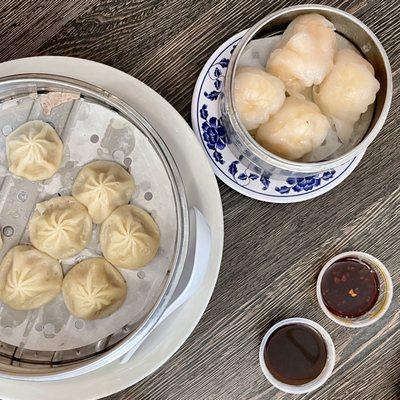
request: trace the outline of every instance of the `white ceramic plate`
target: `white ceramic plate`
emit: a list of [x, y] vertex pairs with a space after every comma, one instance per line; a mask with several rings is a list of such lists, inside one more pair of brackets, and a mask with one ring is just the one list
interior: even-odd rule
[[247, 168], [235, 157], [227, 145], [225, 131], [221, 122], [219, 103], [223, 79], [233, 50], [246, 31], [243, 31], [233, 36], [220, 46], [211, 56], [200, 73], [194, 92], [192, 102], [192, 126], [215, 173], [224, 183], [240, 193], [258, 200], [274, 203], [293, 203], [311, 199], [321, 195], [332, 189], [348, 177], [362, 159], [363, 153], [349, 162], [338, 167], [319, 174], [303, 178], [285, 177], [279, 175], [257, 174]]
[[[61, 57], [37, 57], [10, 61], [0, 65], [0, 76], [24, 73], [46, 73], [62, 75], [85, 81], [98, 86], [116, 95], [139, 111], [162, 136], [174, 156], [184, 180], [189, 204], [198, 208], [207, 219], [213, 233], [210, 264], [200, 291], [193, 298], [155, 330], [148, 338], [131, 361], [123, 365], [115, 362], [96, 371], [79, 377], [53, 382], [25, 382], [0, 379], [0, 398], [4, 400], [40, 400], [59, 400], [75, 398], [80, 400], [97, 399], [119, 391], [136, 383], [152, 373], [167, 361], [182, 345], [198, 323], [211, 297], [217, 279], [222, 256], [223, 244], [223, 216], [220, 195], [212, 169], [193, 132], [181, 116], [168, 102], [147, 86], [129, 75], [105, 65], [81, 59]], [[196, 165], [190, 162], [195, 159]]]

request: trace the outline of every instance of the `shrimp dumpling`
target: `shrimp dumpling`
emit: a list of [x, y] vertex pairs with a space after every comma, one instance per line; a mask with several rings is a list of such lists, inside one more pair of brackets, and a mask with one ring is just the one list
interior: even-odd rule
[[289, 160], [297, 160], [321, 145], [327, 136], [330, 126], [328, 119], [321, 113], [317, 105], [312, 102], [294, 97], [288, 97], [285, 101], [282, 108], [265, 123], [258, 128], [255, 138], [257, 142], [270, 152]]
[[375, 102], [376, 94], [381, 86], [378, 81], [374, 76], [374, 70], [371, 64], [360, 55], [354, 51], [349, 49], [342, 49], [336, 54], [334, 66], [332, 70], [325, 79], [318, 87], [314, 89], [314, 99], [324, 114], [332, 118], [336, 126], [337, 133], [342, 142], [346, 143], [349, 140], [352, 133], [354, 124], [358, 121], [362, 113], [366, 112], [369, 105]]
[[119, 309], [125, 301], [127, 292], [127, 285], [121, 273], [103, 258], [95, 258], [87, 259], [75, 265], [65, 276], [62, 286], [62, 290], [65, 303], [70, 313], [76, 317], [86, 320], [92, 320], [105, 318], [109, 316]]
[[157, 254], [160, 243], [160, 234], [158, 226], [151, 216], [147, 212], [140, 208], [132, 205], [125, 205], [116, 209], [102, 225], [100, 233], [100, 244], [104, 256], [110, 263], [119, 268], [136, 269], [143, 267], [151, 261]]
[[254, 130], [261, 124], [267, 121], [270, 115], [275, 113], [282, 105], [285, 99], [285, 89], [283, 83], [276, 77], [260, 69], [253, 67], [240, 67], [236, 73], [234, 87], [234, 99], [236, 108], [240, 119], [247, 130]]
[[92, 236], [92, 220], [85, 207], [71, 196], [64, 196], [50, 199], [50, 200], [37, 204], [36, 209], [29, 222], [30, 240], [35, 247], [40, 250], [56, 259], [65, 259], [76, 255], [84, 249], [90, 241]]
[[318, 14], [306, 14], [295, 18], [288, 26], [277, 49], [272, 52], [267, 62], [266, 68], [268, 72], [280, 78], [284, 83], [289, 94], [294, 95], [313, 85], [321, 83], [332, 68], [333, 64], [333, 59], [336, 48], [336, 38], [334, 30], [334, 25], [324, 17]]
[[135, 185], [132, 177], [123, 167], [116, 163], [111, 161], [94, 161], [84, 167], [77, 176], [72, 189], [73, 196], [80, 202], [86, 206], [94, 223], [100, 224], [118, 207], [125, 204], [128, 204], [134, 191]]
[[56, 297], [61, 290], [63, 276], [63, 272], [59, 262], [29, 245], [18, 245], [10, 250], [6, 255], [0, 265], [0, 299], [15, 310], [30, 310], [38, 308], [43, 305], [48, 303]]
[[30, 121], [20, 126], [6, 138], [6, 150], [10, 172], [18, 176], [23, 177], [31, 181], [38, 181], [47, 179], [53, 176], [59, 168], [63, 154], [63, 144], [59, 136], [52, 126], [42, 121]]

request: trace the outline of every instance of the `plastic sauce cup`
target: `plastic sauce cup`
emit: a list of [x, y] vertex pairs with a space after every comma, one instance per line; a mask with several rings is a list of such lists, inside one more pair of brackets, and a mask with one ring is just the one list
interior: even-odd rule
[[[362, 252], [350, 251], [338, 255], [329, 260], [321, 270], [317, 282], [317, 296], [320, 307], [329, 318], [335, 322], [343, 326], [353, 328], [359, 328], [367, 326], [375, 322], [383, 316], [389, 307], [393, 296], [393, 283], [390, 275], [383, 263], [373, 256]], [[379, 296], [373, 308], [365, 314], [359, 317], [353, 318], [347, 318], [338, 316], [329, 311], [323, 300], [321, 288], [322, 277], [330, 266], [337, 261], [346, 258], [350, 258], [357, 259], [366, 263], [376, 272], [379, 280]]]
[[[262, 341], [259, 352], [259, 360], [262, 371], [269, 382], [274, 386], [280, 390], [287, 393], [298, 394], [307, 393], [315, 390], [323, 385], [331, 375], [335, 364], [335, 350], [333, 342], [329, 334], [322, 326], [311, 320], [303, 318], [290, 318], [281, 321], [271, 327], [265, 335]], [[325, 366], [319, 376], [313, 380], [305, 384], [299, 385], [292, 385], [281, 382], [274, 377], [269, 370], [265, 362], [264, 355], [264, 351], [268, 340], [276, 330], [286, 325], [291, 325], [293, 324], [303, 324], [315, 329], [322, 337], [325, 343], [327, 354]]]

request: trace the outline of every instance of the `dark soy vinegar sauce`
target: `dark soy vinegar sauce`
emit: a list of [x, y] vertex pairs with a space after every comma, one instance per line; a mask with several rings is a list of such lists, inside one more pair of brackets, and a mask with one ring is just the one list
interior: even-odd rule
[[312, 381], [320, 375], [326, 365], [327, 359], [327, 351], [325, 342], [320, 333], [313, 328], [305, 324], [299, 323], [295, 323], [286, 326], [282, 326], [272, 333], [266, 344], [264, 352], [264, 357], [267, 368], [274, 377], [281, 382], [292, 385], [301, 385]]
[[321, 290], [323, 301], [329, 311], [340, 317], [351, 318], [359, 317], [365, 314], [373, 308], [377, 301], [379, 296], [379, 279], [377, 273], [369, 265], [362, 261], [354, 258], [345, 258], [338, 260], [328, 267], [323, 276], [321, 282]]

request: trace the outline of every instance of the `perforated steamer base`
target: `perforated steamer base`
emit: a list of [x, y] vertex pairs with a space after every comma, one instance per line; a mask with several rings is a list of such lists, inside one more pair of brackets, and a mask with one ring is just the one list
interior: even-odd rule
[[[192, 299], [160, 326], [151, 333], [130, 362], [126, 364], [114, 362], [104, 366], [89, 374], [77, 375], [73, 378], [48, 382], [16, 381], [0, 377], [0, 397], [5, 400], [25, 400], [28, 392], [31, 400], [52, 400], [56, 398], [68, 400], [75, 397], [85, 400], [104, 397], [134, 384], [155, 371], [169, 359], [184, 342], [195, 328], [209, 301], [216, 283], [221, 261], [223, 246], [223, 219], [221, 199], [213, 172], [190, 127], [174, 108], [164, 99], [150, 88], [131, 76], [111, 67], [91, 61], [74, 58], [54, 57], [38, 57], [16, 60], [1, 64], [0, 75], [5, 76], [17, 73], [48, 73], [67, 76], [86, 81], [107, 89], [131, 105], [142, 114], [161, 135], [171, 151], [182, 175], [188, 202], [192, 206], [196, 206], [206, 217], [213, 231], [212, 253], [206, 277], [201, 288]], [[196, 165], [190, 162], [196, 158]]]
[[[143, 125], [127, 119], [113, 104], [114, 99], [102, 101], [108, 94], [103, 92], [98, 96], [65, 82], [28, 80], [0, 86], [0, 193], [0, 225], [3, 232], [4, 246], [0, 254], [0, 259], [12, 247], [19, 243], [29, 243], [27, 223], [36, 203], [54, 196], [69, 195], [74, 178], [84, 164], [96, 159], [113, 160], [125, 166], [133, 175], [137, 188], [131, 201], [152, 213], [162, 233], [160, 250], [155, 260], [143, 270], [137, 271], [121, 270], [128, 284], [128, 296], [124, 306], [108, 319], [95, 321], [83, 321], [70, 316], [60, 295], [51, 303], [40, 309], [29, 312], [17, 312], [4, 305], [0, 306], [0, 361], [9, 366], [46, 369], [79, 362], [94, 355], [103, 353], [129, 335], [141, 330], [155, 312], [154, 319], [161, 313], [160, 306], [164, 304], [181, 269], [187, 245], [185, 233], [187, 207], [173, 169]], [[5, 137], [25, 121], [39, 119], [52, 124], [62, 138], [65, 147], [63, 163], [58, 173], [48, 181], [35, 183], [10, 175], [7, 171], [7, 163], [5, 155]], [[87, 249], [74, 258], [62, 261], [64, 272], [82, 259], [101, 254], [98, 244], [98, 227], [95, 225], [92, 241]]]

